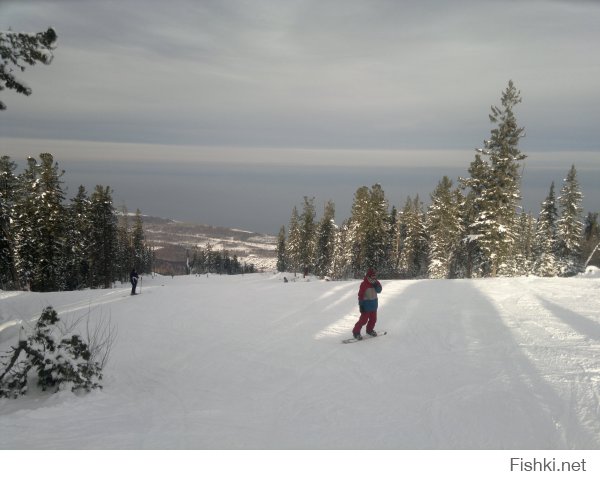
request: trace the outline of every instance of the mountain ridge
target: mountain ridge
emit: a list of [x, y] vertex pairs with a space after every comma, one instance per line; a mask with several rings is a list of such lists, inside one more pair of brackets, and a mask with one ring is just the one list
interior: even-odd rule
[[252, 264], [259, 270], [263, 271], [274, 270], [276, 265], [276, 236], [232, 227], [215, 226], [187, 221], [182, 221], [150, 215], [142, 215], [144, 230], [146, 239], [152, 247], [155, 254], [155, 261], [154, 270], [158, 273], [176, 275], [187, 273], [187, 259], [192, 257], [194, 249], [204, 249], [209, 244], [213, 250], [227, 250], [231, 255], [235, 254], [241, 262]]

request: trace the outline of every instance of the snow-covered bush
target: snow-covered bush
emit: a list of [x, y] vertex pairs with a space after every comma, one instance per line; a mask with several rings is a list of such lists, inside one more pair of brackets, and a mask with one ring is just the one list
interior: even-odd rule
[[79, 335], [69, 333], [70, 328], [60, 325], [60, 320], [55, 310], [51, 307], [47, 307], [38, 319], [32, 332], [26, 339], [20, 339], [18, 346], [12, 348], [10, 352], [0, 357], [0, 397], [10, 397], [14, 398], [27, 393], [29, 372], [37, 372], [37, 381], [42, 390], [54, 389], [56, 391], [70, 387], [72, 391], [89, 391], [96, 388], [101, 388], [102, 370], [115, 337], [114, 332], [110, 327], [101, 331], [97, 329], [91, 333], [88, 327], [87, 342]]

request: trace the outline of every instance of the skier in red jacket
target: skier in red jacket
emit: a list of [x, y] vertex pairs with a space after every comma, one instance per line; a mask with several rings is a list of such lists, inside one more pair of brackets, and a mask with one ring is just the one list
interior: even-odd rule
[[377, 319], [377, 315], [378, 303], [377, 294], [382, 291], [382, 287], [380, 283], [377, 279], [376, 271], [371, 267], [367, 272], [363, 281], [360, 285], [358, 295], [358, 300], [360, 312], [360, 317], [358, 321], [355, 325], [352, 332], [355, 339], [362, 340], [361, 331], [362, 327], [366, 324], [366, 334], [373, 336], [378, 336], [374, 329]]

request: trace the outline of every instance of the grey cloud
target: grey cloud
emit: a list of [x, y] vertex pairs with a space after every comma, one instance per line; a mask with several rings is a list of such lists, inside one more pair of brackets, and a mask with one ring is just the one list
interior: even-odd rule
[[10, 121], [0, 118], [5, 136], [54, 136], [61, 130], [63, 137], [115, 141], [235, 145], [371, 148], [464, 148], [479, 146], [489, 131], [487, 116], [490, 104], [497, 104], [509, 78], [514, 80], [525, 98], [516, 115], [532, 133], [530, 148], [558, 147], [574, 148], [577, 141], [585, 148], [600, 148], [599, 140], [588, 130], [600, 120], [596, 90], [600, 75], [597, 64], [586, 51], [600, 40], [596, 26], [600, 18], [600, 9], [591, 2], [578, 2], [576, 7], [557, 1], [433, 1], [354, 0], [321, 2], [316, 0], [274, 1], [86, 2], [58, 1], [33, 2], [34, 9], [10, 1], [9, 19], [26, 22], [29, 29], [39, 22], [56, 24], [60, 43], [53, 66], [29, 70], [34, 96], [9, 102]]

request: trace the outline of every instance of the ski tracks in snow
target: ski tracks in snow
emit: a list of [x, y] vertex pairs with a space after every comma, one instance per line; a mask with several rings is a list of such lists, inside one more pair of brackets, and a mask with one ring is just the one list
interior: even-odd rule
[[[496, 280], [505, 283], [500, 289], [497, 282], [493, 292], [487, 291], [488, 283], [479, 282], [482, 292], [486, 293], [497, 307], [503, 321], [511, 330], [519, 347], [543, 381], [555, 394], [556, 405], [552, 405], [558, 428], [563, 431], [567, 448], [598, 448], [600, 435], [600, 392], [600, 321], [600, 302], [597, 297], [591, 298], [581, 295], [580, 278], [548, 280], [520, 278]], [[552, 302], [555, 297], [560, 304]]]
[[[65, 296], [58, 292], [45, 293], [23, 292], [2, 292], [2, 309], [0, 313], [0, 340], [5, 340], [17, 335], [17, 330], [20, 325], [33, 325], [39, 318], [43, 310], [51, 305], [63, 320], [70, 321], [69, 316], [73, 314], [74, 319], [78, 318], [75, 314], [80, 311], [79, 316], [84, 317], [98, 311], [97, 315], [102, 316], [111, 312], [105, 313], [105, 307], [113, 303], [125, 300], [130, 295], [124, 295], [124, 292], [128, 292], [129, 288], [117, 288], [108, 290], [87, 290], [69, 293], [77, 300], [66, 303], [64, 301]], [[26, 295], [28, 299], [26, 307], [22, 302], [21, 295]]]

